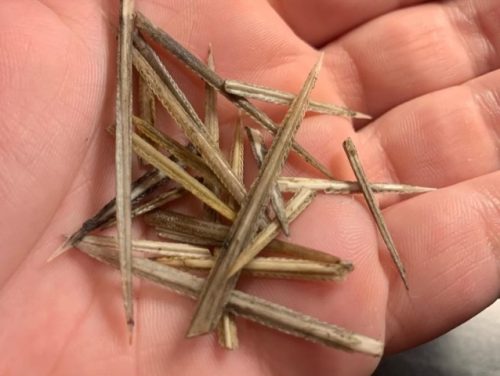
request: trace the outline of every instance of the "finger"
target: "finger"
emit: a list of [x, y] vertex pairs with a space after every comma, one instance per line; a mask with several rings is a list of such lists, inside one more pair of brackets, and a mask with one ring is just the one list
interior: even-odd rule
[[354, 30], [325, 48], [327, 54], [326, 67], [330, 66], [333, 78], [345, 102], [351, 107], [376, 116], [399, 104], [421, 95], [464, 82], [499, 67], [500, 29], [496, 16], [500, 11], [500, 2], [493, 0], [487, 1], [464, 1], [440, 3], [428, 3], [397, 11], [378, 18]]
[[[398, 181], [410, 184], [437, 187], [450, 185], [495, 171], [500, 168], [500, 112], [498, 111], [500, 94], [500, 71], [495, 71], [465, 84], [436, 92], [420, 97], [395, 108], [358, 133], [360, 152], [371, 181]], [[349, 168], [339, 155], [339, 170], [348, 172]]]
[[324, 0], [319, 0], [306, 2], [299, 0], [286, 1], [274, 0], [268, 0], [271, 5], [297, 35], [308, 43], [314, 46], [319, 47], [348, 31], [376, 17], [395, 10], [399, 8], [410, 6], [424, 1], [425, 0], [409, 0], [393, 2], [388, 0], [378, 1], [348, 1], [336, 0], [332, 1]]
[[417, 344], [439, 335], [474, 315], [498, 298], [500, 291], [499, 275], [500, 269], [500, 191], [500, 171], [403, 202], [383, 211], [407, 266], [411, 289], [407, 294], [398, 282], [396, 273], [390, 272], [391, 290], [388, 307], [387, 332], [389, 351], [397, 351]]

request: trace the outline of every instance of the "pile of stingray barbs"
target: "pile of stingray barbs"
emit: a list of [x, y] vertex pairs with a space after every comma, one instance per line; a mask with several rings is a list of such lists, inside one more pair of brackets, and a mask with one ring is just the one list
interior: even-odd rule
[[[96, 259], [120, 269], [127, 322], [131, 333], [134, 327], [132, 285], [132, 273], [198, 300], [187, 336], [191, 337], [216, 331], [222, 346], [233, 349], [238, 346], [237, 327], [234, 320], [235, 315], [292, 335], [342, 349], [380, 356], [384, 347], [382, 342], [321, 321], [301, 313], [235, 289], [241, 273], [258, 278], [276, 278], [318, 281], [344, 279], [353, 269], [352, 263], [322, 251], [278, 239], [278, 235], [290, 233], [289, 225], [320, 194], [359, 194], [363, 196], [406, 286], [406, 273], [373, 194], [388, 192], [403, 194], [423, 193], [432, 189], [401, 184], [368, 182], [351, 139], [344, 141], [345, 151], [357, 181], [334, 180], [327, 169], [293, 139], [307, 111], [354, 118], [369, 118], [368, 116], [341, 106], [313, 101], [309, 98], [321, 66], [321, 55], [297, 94], [223, 78], [217, 74], [211, 49], [206, 62], [195, 56], [143, 15], [133, 11], [133, 1], [123, 1], [119, 37], [116, 124], [111, 130], [116, 136], [116, 196], [69, 238], [57, 253], [74, 246]], [[148, 40], [152, 40], [198, 76], [205, 83], [203, 117], [198, 114]], [[223, 96], [251, 120], [253, 127], [245, 126], [241, 120], [234, 125], [234, 140], [228, 158], [219, 147], [218, 96]], [[282, 170], [290, 152], [296, 153], [324, 175], [324, 179], [283, 176]], [[155, 124], [158, 111], [166, 111], [185, 136], [186, 143], [179, 142]], [[202, 215], [193, 216], [174, 211], [169, 203], [182, 200], [189, 196], [194, 197], [203, 205]], [[248, 189], [243, 182], [244, 166], [244, 145], [250, 145], [258, 174]], [[281, 123], [275, 123], [254, 101], [264, 101], [289, 107]], [[141, 220], [153, 228], [157, 238], [132, 240], [131, 227], [134, 220]], [[145, 171], [137, 180], [132, 181], [132, 159], [136, 156], [141, 160]], [[137, 115], [133, 114], [133, 74], [138, 76], [137, 101]], [[98, 230], [115, 225], [117, 229], [117, 237], [96, 235]], [[263, 129], [273, 136], [268, 147], [259, 129]]]

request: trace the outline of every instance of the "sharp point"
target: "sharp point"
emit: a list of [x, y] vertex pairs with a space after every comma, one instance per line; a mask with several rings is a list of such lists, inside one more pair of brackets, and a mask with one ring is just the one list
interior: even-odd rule
[[406, 289], [407, 290], [409, 291], [409, 285], [405, 268], [401, 262], [396, 262], [396, 265], [401, 278]]
[[68, 237], [51, 255], [47, 258], [46, 263], [49, 263], [63, 254], [68, 250], [72, 248], [72, 246], [70, 243], [70, 238]]
[[324, 58], [324, 52], [321, 52], [312, 70], [313, 73], [314, 71], [314, 76], [318, 76], [322, 66]]
[[435, 191], [437, 190], [437, 188], [431, 187], [427, 187], [415, 186], [415, 193], [423, 193]]
[[402, 274], [402, 277], [404, 285], [407, 291], [409, 291], [409, 286], [408, 281], [406, 275], [403, 276]]
[[284, 218], [284, 221], [280, 221], [280, 224], [283, 232], [288, 238], [290, 235], [290, 231], [288, 222], [286, 218]]
[[352, 155], [356, 153], [356, 149], [352, 140], [350, 136], [343, 141], [343, 146], [345, 151], [350, 155]]
[[350, 272], [354, 270], [354, 264], [352, 262], [348, 261], [341, 261], [340, 263], [346, 270]]
[[417, 194], [421, 193], [425, 193], [437, 190], [437, 188], [430, 187], [416, 186], [411, 185], [401, 184], [401, 193]]
[[187, 333], [186, 334], [186, 338], [192, 338], [206, 334], [208, 334], [211, 330], [212, 332], [212, 328], [208, 328], [204, 327], [207, 325], [199, 324], [196, 322], [192, 322], [190, 327]]
[[372, 116], [364, 113], [358, 112], [354, 112], [353, 116], [352, 117], [357, 119], [368, 120], [372, 120], [373, 118]]
[[243, 252], [237, 259], [232, 266], [229, 271], [228, 275], [228, 279], [232, 277], [238, 272], [250, 261], [247, 256]]
[[189, 330], [186, 334], [186, 338], [193, 338], [199, 335], [200, 334], [198, 334], [194, 331], [190, 329]]

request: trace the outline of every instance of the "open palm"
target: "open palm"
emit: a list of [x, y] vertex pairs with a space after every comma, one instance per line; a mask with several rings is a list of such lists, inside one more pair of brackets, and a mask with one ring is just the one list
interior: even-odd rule
[[[438, 335], [469, 318], [495, 300], [499, 295], [500, 209], [499, 137], [500, 133], [500, 4], [497, 0], [421, 1], [345, 1], [341, 0], [291, 1], [141, 1], [136, 6], [201, 58], [205, 56], [209, 41], [213, 45], [217, 68], [221, 75], [296, 92], [322, 49], [327, 55], [313, 98], [343, 104], [374, 116], [374, 121], [354, 127], [348, 120], [323, 116], [308, 116], [296, 139], [341, 178], [352, 178], [340, 144], [348, 136], [353, 136], [370, 179], [439, 187], [435, 192], [404, 200], [383, 198], [384, 215], [408, 270], [410, 290], [407, 294], [363, 204], [348, 197], [320, 197], [292, 226], [292, 240], [353, 260], [356, 270], [339, 285], [272, 281], [243, 281], [242, 288], [366, 335], [387, 340], [387, 352], [407, 348]], [[137, 327], [134, 345], [127, 344], [118, 274], [75, 251], [47, 265], [46, 260], [59, 243], [113, 194], [113, 145], [104, 128], [113, 121], [117, 1], [5, 0], [0, 3], [0, 243], [0, 375], [231, 375], [243, 372], [248, 375], [370, 375], [378, 359], [335, 351], [240, 321], [241, 348], [233, 353], [220, 350], [212, 336], [185, 341], [184, 337], [194, 305], [190, 301], [145, 282], [136, 282]], [[236, 111], [224, 106], [223, 120], [231, 119]], [[200, 86], [191, 75], [183, 83], [183, 87]]]

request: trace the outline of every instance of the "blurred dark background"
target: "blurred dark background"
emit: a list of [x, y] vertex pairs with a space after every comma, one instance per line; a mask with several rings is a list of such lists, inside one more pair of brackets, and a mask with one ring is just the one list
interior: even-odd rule
[[408, 351], [384, 358], [373, 376], [418, 376], [422, 375], [437, 376], [500, 376], [500, 301], [497, 301], [480, 314], [444, 335], [430, 342]]

